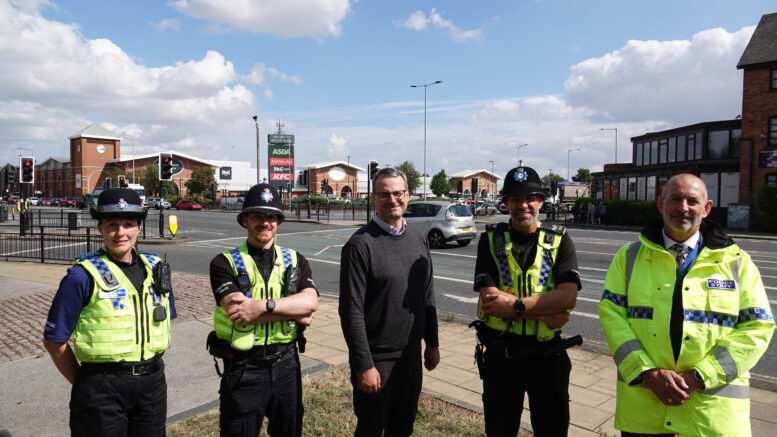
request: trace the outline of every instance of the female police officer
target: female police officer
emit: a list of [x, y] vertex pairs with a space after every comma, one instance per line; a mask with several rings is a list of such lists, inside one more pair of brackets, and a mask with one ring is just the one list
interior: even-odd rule
[[[99, 196], [97, 206], [90, 210], [92, 217], [98, 221], [98, 229], [105, 245], [98, 251], [85, 254], [78, 258], [62, 280], [50, 308], [44, 332], [44, 345], [59, 371], [73, 386], [70, 403], [70, 428], [73, 436], [156, 436], [165, 434], [167, 390], [162, 355], [170, 343], [170, 320], [175, 317], [174, 300], [169, 285], [169, 267], [163, 275], [160, 260], [156, 255], [138, 252], [134, 248], [146, 212], [137, 193], [129, 189], [116, 188], [103, 191]], [[73, 348], [66, 342], [73, 335]]]

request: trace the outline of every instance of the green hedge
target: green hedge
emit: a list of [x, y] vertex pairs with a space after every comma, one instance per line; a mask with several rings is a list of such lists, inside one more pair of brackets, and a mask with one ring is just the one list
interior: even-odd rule
[[602, 201], [606, 208], [605, 223], [609, 225], [623, 225], [642, 226], [654, 222], [660, 218], [655, 201], [632, 201], [615, 199], [611, 200], [605, 200], [584, 198], [576, 201], [574, 207], [576, 212], [581, 202], [585, 204], [593, 201], [596, 206]]
[[758, 210], [758, 228], [767, 231], [773, 232], [777, 231], [777, 185], [763, 184], [757, 192], [756, 199]]

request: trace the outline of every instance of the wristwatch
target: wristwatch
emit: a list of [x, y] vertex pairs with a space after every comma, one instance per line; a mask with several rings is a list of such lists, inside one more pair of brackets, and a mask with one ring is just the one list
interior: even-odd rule
[[514, 301], [513, 308], [516, 314], [516, 316], [520, 316], [523, 315], [526, 309], [522, 299], [518, 298]]
[[270, 299], [266, 301], [266, 309], [268, 313], [272, 313], [273, 312], [275, 308], [275, 304], [274, 300]]

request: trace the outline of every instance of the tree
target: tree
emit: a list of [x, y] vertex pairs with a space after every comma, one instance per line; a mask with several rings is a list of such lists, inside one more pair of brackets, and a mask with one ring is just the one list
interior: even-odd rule
[[553, 181], [559, 182], [564, 181], [564, 178], [559, 175], [552, 172], [549, 173], [549, 174], [541, 177], [541, 180], [544, 186], [550, 186]]
[[408, 161], [406, 161], [396, 167], [398, 169], [403, 171], [407, 177], [408, 188], [410, 193], [415, 193], [420, 184], [420, 176], [421, 176], [412, 163]]
[[444, 168], [441, 171], [433, 176], [430, 185], [430, 189], [437, 197], [441, 197], [450, 193], [451, 188], [451, 184], [446, 174]]
[[591, 174], [590, 170], [585, 168], [579, 168], [576, 175], [572, 176], [572, 180], [576, 182], [583, 182], [592, 183], [593, 181], [593, 177]]
[[211, 183], [215, 182], [213, 167], [195, 167], [193, 170], [189, 180], [184, 184], [193, 195], [201, 195], [204, 193], [210, 193]]
[[[146, 165], [141, 171], [140, 182], [144, 187], [144, 191], [148, 195], [156, 193], [163, 197], [165, 197], [162, 194], [158, 193], [160, 180], [159, 179], [159, 173], [158, 166], [154, 164]], [[173, 195], [177, 193], [177, 185], [172, 181], [164, 181], [164, 189], [165, 193]]]

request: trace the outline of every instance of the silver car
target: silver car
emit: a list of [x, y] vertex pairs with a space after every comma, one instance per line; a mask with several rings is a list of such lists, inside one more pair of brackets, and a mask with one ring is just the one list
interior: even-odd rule
[[458, 204], [442, 201], [422, 201], [409, 203], [404, 216], [408, 226], [418, 229], [427, 236], [431, 248], [444, 248], [447, 242], [455, 241], [460, 246], [467, 246], [477, 235], [473, 216], [469, 207], [463, 204]]
[[147, 204], [149, 209], [160, 209], [160, 202], [163, 209], [171, 209], [171, 204], [167, 200], [157, 197], [149, 197], [147, 200]]

